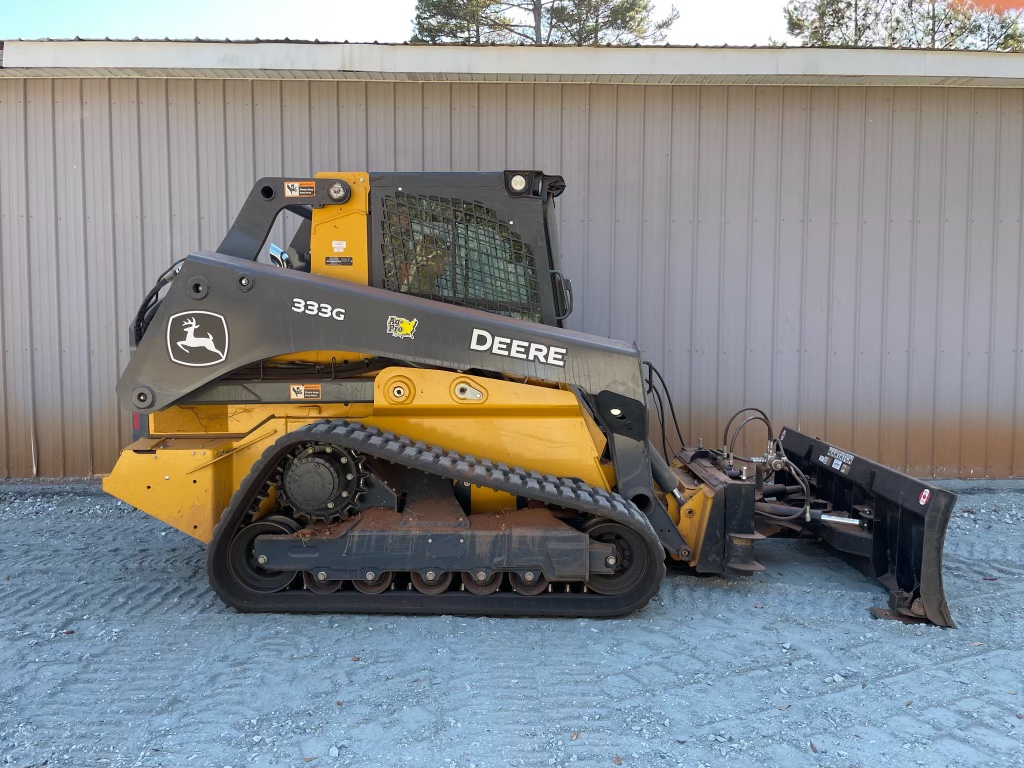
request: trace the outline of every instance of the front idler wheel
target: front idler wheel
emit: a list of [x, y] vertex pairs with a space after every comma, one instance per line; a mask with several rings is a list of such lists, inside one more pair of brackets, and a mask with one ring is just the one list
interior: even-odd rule
[[589, 525], [585, 530], [593, 541], [615, 545], [616, 554], [612, 556], [614, 561], [608, 563], [616, 570], [611, 574], [592, 574], [586, 585], [593, 591], [605, 595], [619, 595], [629, 592], [642, 581], [649, 566], [649, 554], [643, 538], [636, 532], [624, 525], [607, 521], [599, 521]]
[[275, 571], [264, 569], [254, 554], [254, 545], [257, 538], [263, 535], [286, 535], [294, 533], [300, 528], [299, 524], [290, 518], [279, 515], [270, 515], [243, 527], [235, 536], [230, 545], [229, 562], [233, 574], [239, 583], [251, 591], [261, 593], [272, 593], [282, 590], [292, 582], [296, 575], [296, 571]]

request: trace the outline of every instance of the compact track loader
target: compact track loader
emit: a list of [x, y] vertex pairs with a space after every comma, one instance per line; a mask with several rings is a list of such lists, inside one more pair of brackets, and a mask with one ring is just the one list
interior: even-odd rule
[[[240, 611], [433, 613], [593, 617], [621, 615], [643, 607], [657, 591], [669, 563], [687, 566], [701, 573], [743, 575], [760, 571], [753, 545], [767, 535], [814, 536], [859, 562], [888, 588], [891, 615], [952, 627], [941, 579], [942, 546], [955, 496], [788, 428], [776, 432], [764, 412], [746, 408], [728, 423], [718, 447], [685, 446], [667, 460], [666, 421], [683, 441], [666, 382], [634, 345], [562, 329], [573, 303], [571, 283], [561, 272], [554, 199], [564, 190], [563, 179], [533, 170], [487, 173], [321, 173], [312, 178], [264, 178], [256, 184], [217, 252], [194, 252], [171, 267], [146, 296], [131, 327], [132, 357], [117, 387], [120, 404], [134, 414], [136, 435], [104, 482], [105, 490], [205, 543], [209, 581], [224, 602]], [[270, 264], [256, 261], [281, 214], [301, 217], [288, 249], [270, 246]], [[735, 456], [736, 435], [750, 424], [768, 430], [763, 456]], [[660, 436], [649, 415], [648, 397], [661, 420]]]

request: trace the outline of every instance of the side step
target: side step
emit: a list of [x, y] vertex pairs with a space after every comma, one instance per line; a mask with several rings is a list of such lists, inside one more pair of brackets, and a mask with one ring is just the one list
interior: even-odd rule
[[954, 494], [845, 451], [789, 428], [784, 428], [780, 435], [786, 455], [809, 479], [813, 495], [811, 521], [800, 517], [792, 522], [819, 537], [838, 551], [864, 560], [872, 574], [890, 591], [889, 608], [894, 614], [920, 620], [926, 619], [939, 626], [954, 627], [943, 589], [942, 560], [946, 530], [956, 499]]

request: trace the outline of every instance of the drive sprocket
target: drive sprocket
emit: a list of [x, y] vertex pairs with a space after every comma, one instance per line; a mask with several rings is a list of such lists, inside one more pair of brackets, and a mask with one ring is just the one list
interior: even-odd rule
[[283, 463], [277, 481], [279, 505], [295, 518], [305, 522], [335, 522], [347, 518], [352, 511], [358, 509], [367, 489], [366, 482], [368, 475], [363, 466], [363, 456], [353, 451], [324, 443], [307, 443], [293, 449]]

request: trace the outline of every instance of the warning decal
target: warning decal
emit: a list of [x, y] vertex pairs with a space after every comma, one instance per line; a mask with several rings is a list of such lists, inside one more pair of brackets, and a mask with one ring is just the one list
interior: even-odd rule
[[289, 398], [292, 400], [321, 400], [322, 396], [321, 384], [294, 384], [289, 386]]
[[311, 181], [286, 181], [284, 185], [284, 197], [310, 197], [315, 196], [315, 182]]

